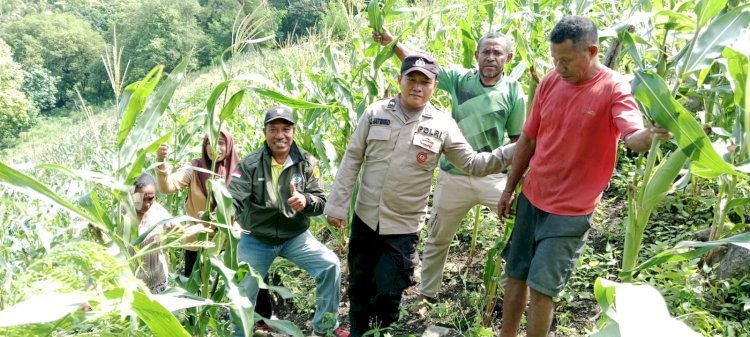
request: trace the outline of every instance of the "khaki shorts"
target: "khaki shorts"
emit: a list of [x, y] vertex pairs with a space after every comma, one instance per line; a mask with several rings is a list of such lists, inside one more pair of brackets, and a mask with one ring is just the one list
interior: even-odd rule
[[532, 205], [524, 195], [520, 193], [517, 205], [517, 213], [514, 228], [509, 242], [501, 253], [506, 262], [505, 272], [509, 277], [526, 282], [528, 286], [536, 291], [552, 297], [556, 297], [564, 287], [577, 263], [587, 237], [594, 214], [578, 216], [561, 216], [548, 213]]

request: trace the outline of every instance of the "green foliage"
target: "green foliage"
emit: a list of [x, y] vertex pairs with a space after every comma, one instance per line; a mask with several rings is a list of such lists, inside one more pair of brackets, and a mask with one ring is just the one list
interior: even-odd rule
[[[119, 125], [91, 126], [94, 136], [74, 131], [69, 143], [32, 159], [65, 163], [61, 166], [45, 165], [45, 172], [31, 171], [5, 178], [38, 187], [29, 180], [43, 181], [58, 198], [54, 202], [34, 201], [19, 193], [0, 190], [0, 239], [0, 257], [0, 278], [10, 280], [0, 287], [0, 308], [21, 302], [31, 290], [23, 273], [42, 256], [61, 263], [44, 265], [45, 269], [62, 269], [55, 277], [82, 275], [99, 267], [67, 258], [58, 247], [70, 241], [89, 240], [80, 214], [71, 215], [49, 205], [72, 199], [76, 211], [128, 243], [138, 242], [131, 226], [108, 212], [121, 204], [128, 206], [123, 193], [98, 180], [102, 171], [115, 175], [118, 184], [151, 167], [153, 145], [165, 140], [171, 142], [177, 162], [184, 163], [194, 155], [204, 134], [215, 138], [220, 125], [230, 130], [242, 155], [261, 145], [263, 134], [258, 131], [266, 107], [283, 102], [294, 106], [298, 124], [296, 143], [320, 158], [323, 179], [330, 182], [358, 116], [371, 101], [394, 94], [399, 63], [387, 50], [372, 42], [362, 1], [307, 1], [299, 2], [273, 1], [274, 9], [264, 9], [273, 19], [258, 25], [267, 33], [249, 34], [240, 41], [264, 38], [276, 29], [277, 15], [285, 16], [277, 37], [286, 41], [306, 34], [306, 27], [324, 34], [297, 39], [305, 44], [272, 51], [257, 47], [230, 60], [225, 56], [221, 67], [190, 76], [186, 86], [169, 99], [176, 86], [160, 90], [160, 74], [129, 88], [122, 101], [131, 106]], [[720, 26], [718, 15], [733, 13], [719, 1], [631, 3], [553, 0], [534, 3], [464, 1], [403, 9], [411, 2], [399, 1], [381, 21], [401, 41], [437, 56], [442, 65], [472, 66], [473, 45], [484, 32], [498, 29], [516, 37], [517, 51], [506, 72], [521, 81], [530, 95], [535, 85], [533, 70], [540, 76], [551, 68], [546, 37], [553, 23], [568, 13], [589, 13], [602, 30], [602, 53], [619, 37], [626, 53], [615, 57], [625, 72], [655, 68], [665, 83], [678, 83], [673, 91], [659, 89], [659, 99], [642, 101], [683, 105], [688, 98], [698, 100], [700, 107], [679, 112], [694, 116], [700, 124], [713, 123], [717, 132], [701, 143], [705, 149], [718, 139], [736, 142], [746, 133], [739, 120], [744, 114], [740, 86], [747, 86], [746, 55], [737, 43], [731, 52], [688, 55], [694, 77], [677, 76], [675, 52], [683, 50], [697, 26]], [[196, 48], [194, 64], [211, 64], [230, 44], [235, 19], [254, 11], [262, 1], [244, 1], [241, 6], [227, 0], [176, 3], [158, 0], [126, 5], [117, 11], [118, 32], [125, 42], [125, 61], [144, 75], [156, 64], [163, 63], [165, 72], [177, 75], [176, 60]], [[650, 283], [662, 291], [672, 313], [706, 336], [741, 334], [748, 301], [747, 281], [718, 282], [694, 258], [651, 266], [636, 275], [637, 281]], [[730, 221], [744, 223], [741, 200], [748, 199], [747, 183], [740, 179], [723, 187], [710, 180], [693, 179], [690, 189], [696, 197], [662, 195], [671, 182], [676, 165], [663, 164], [673, 169], [654, 179], [652, 196], [643, 197], [660, 214], [667, 213], [670, 221], [656, 220], [652, 230], [644, 231], [644, 246], [639, 257], [646, 259], [674, 245], [699, 226], [706, 226], [724, 199]], [[489, 326], [500, 324], [494, 306], [483, 303], [498, 296], [500, 261], [495, 257], [504, 242], [493, 219], [477, 227], [478, 233], [460, 232], [455, 245], [470, 249], [459, 241], [478, 238], [477, 261], [487, 260], [485, 278], [478, 263], [446, 278], [458, 302], [436, 304], [431, 319], [460, 328], [465, 336], [494, 335]], [[616, 278], [622, 249], [621, 233], [608, 229], [596, 233], [605, 236], [582, 254], [579, 267], [560, 298], [558, 333], [580, 336], [596, 312], [592, 287], [597, 276]], [[236, 265], [233, 236], [220, 224], [219, 233], [200, 256], [200, 272], [173, 282], [207, 303], [223, 303], [244, 318], [246, 326], [252, 326], [250, 304], [236, 290], [241, 277], [255, 277], [251, 270]], [[123, 320], [118, 312], [101, 309], [112, 303], [98, 295], [97, 319], [86, 318], [79, 310], [59, 321], [61, 331], [92, 335], [154, 335], [145, 325], [131, 316]], [[98, 248], [76, 247], [102, 259], [115, 257], [122, 265], [93, 259], [122, 277], [112, 280], [99, 272], [67, 289], [88, 290], [94, 285], [106, 288], [110, 296], [126, 299], [143, 294], [121, 288], [137, 289], [132, 273], [138, 260], [122, 249], [115, 253]], [[0, 10], [13, 5], [15, 14], [0, 11], [0, 18], [38, 11], [54, 12], [65, 6], [102, 30], [97, 0], [27, 2], [8, 1], [0, 3]], [[284, 282], [296, 293], [294, 313], [306, 315], [313, 311], [313, 282], [293, 266], [281, 263]], [[182, 321], [189, 334], [226, 331], [227, 323], [215, 304], [187, 309], [193, 320]], [[620, 201], [634, 187], [628, 184], [641, 171], [636, 165], [621, 165], [612, 192]], [[347, 232], [327, 229], [324, 219], [313, 219], [311, 231], [320, 237], [332, 238], [343, 252]], [[230, 213], [223, 184], [211, 181], [211, 189], [220, 206], [215, 217], [225, 223]], [[12, 335], [46, 335], [52, 326], [40, 323], [33, 328], [6, 331]], [[705, 43], [716, 29], [704, 29], [694, 37], [702, 42], [693, 48], [726, 45]], [[736, 153], [718, 153], [739, 167], [744, 159]], [[170, 209], [178, 211], [185, 195], [169, 197]], [[734, 202], [716, 192], [723, 188], [737, 192]], [[619, 228], [617, 215], [604, 220], [606, 227]], [[632, 34], [621, 29], [632, 22], [637, 28]], [[445, 106], [445, 95], [438, 91], [437, 103]], [[180, 244], [173, 241], [165, 249], [169, 252]], [[669, 226], [680, 220], [692, 224]], [[222, 242], [229, 242], [222, 256]], [[173, 261], [171, 270], [180, 270]]]
[[[203, 46], [206, 41], [206, 36], [198, 25], [197, 16], [201, 9], [196, 0], [181, 1], [177, 2], [166, 0], [156, 0], [143, 2], [133, 6], [130, 11], [129, 20], [122, 22], [122, 26], [118, 28], [118, 38], [124, 48], [123, 59], [131, 64], [126, 82], [145, 76], [150, 69], [159, 64], [164, 65], [165, 71], [171, 72], [183, 58], [193, 50], [203, 53], [207, 52]], [[197, 59], [191, 59], [190, 64], [198, 65]]]
[[[214, 63], [217, 58], [221, 57], [222, 53], [231, 47], [233, 43], [233, 33], [237, 24], [247, 15], [254, 15], [261, 24], [254, 32], [258, 36], [266, 36], [273, 35], [276, 31], [278, 20], [274, 17], [278, 14], [269, 8], [266, 2], [262, 0], [256, 0], [239, 2], [232, 0], [211, 0], [201, 4], [201, 9], [198, 15], [199, 24], [201, 28], [207, 35], [206, 44], [202, 47], [206, 49], [205, 56], [199, 61], [202, 65]], [[258, 20], [264, 17], [264, 21]]]
[[345, 39], [350, 34], [351, 30], [349, 18], [352, 16], [351, 13], [354, 9], [352, 5], [349, 1], [341, 0], [334, 0], [328, 2], [328, 12], [323, 17], [319, 23], [319, 30], [324, 31], [329, 31], [332, 38], [339, 40]]
[[57, 106], [61, 105], [75, 95], [73, 87], [78, 87], [83, 93], [90, 89], [97, 95], [99, 89], [91, 83], [92, 73], [101, 70], [100, 63], [100, 56], [104, 47], [104, 39], [94, 31], [88, 23], [77, 17], [70, 14], [36, 14], [27, 16], [19, 20], [11, 23], [5, 28], [2, 34], [7, 42], [13, 49], [14, 59], [25, 66], [41, 66], [49, 70], [51, 74], [59, 79], [57, 87]]
[[6, 148], [14, 145], [20, 133], [27, 130], [33, 125], [37, 110], [21, 89], [22, 87], [23, 72], [20, 65], [16, 63], [12, 60], [10, 47], [0, 38], [0, 149]]
[[328, 1], [324, 0], [301, 0], [297, 1], [277, 0], [269, 0], [270, 5], [277, 10], [280, 15], [277, 33], [277, 41], [283, 42], [286, 41], [296, 41], [301, 37], [308, 35], [308, 31], [317, 32], [317, 23], [325, 16], [328, 11]]
[[32, 65], [24, 68], [23, 84], [22, 88], [27, 97], [29, 97], [40, 112], [44, 113], [53, 108], [56, 102], [55, 97], [57, 93], [57, 83], [59, 82], [59, 78], [52, 75], [50, 71], [38, 65]]

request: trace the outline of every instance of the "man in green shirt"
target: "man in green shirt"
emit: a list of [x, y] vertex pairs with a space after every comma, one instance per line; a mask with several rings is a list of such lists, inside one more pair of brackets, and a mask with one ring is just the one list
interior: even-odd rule
[[[519, 137], [525, 120], [526, 98], [518, 82], [503, 75], [505, 66], [513, 57], [513, 43], [509, 38], [499, 33], [492, 32], [483, 36], [478, 42], [475, 57], [478, 65], [476, 69], [441, 69], [437, 77], [438, 87], [450, 93], [452, 106], [451, 113], [465, 137], [475, 151], [488, 152], [509, 142], [515, 142]], [[428, 228], [428, 233], [423, 252], [419, 300], [432, 301], [437, 296], [449, 247], [461, 221], [471, 208], [480, 203], [494, 210], [505, 186], [506, 175], [501, 173], [480, 177], [469, 176], [451, 164], [443, 156], [440, 160], [440, 166]], [[382, 34], [373, 31], [373, 39], [384, 45], [391, 43], [394, 39], [384, 27]], [[395, 44], [394, 52], [402, 62], [410, 53], [402, 44]], [[425, 306], [419, 305], [412, 308], [412, 313], [420, 310]]]

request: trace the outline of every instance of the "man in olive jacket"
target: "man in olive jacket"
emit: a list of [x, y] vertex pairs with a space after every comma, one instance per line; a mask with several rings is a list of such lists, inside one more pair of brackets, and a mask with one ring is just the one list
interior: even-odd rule
[[[316, 308], [312, 323], [314, 332], [321, 335], [331, 331], [335, 336], [346, 337], [349, 333], [338, 328], [338, 309], [340, 298], [340, 263], [338, 257], [308, 232], [309, 217], [322, 214], [326, 201], [320, 179], [320, 172], [315, 158], [294, 144], [294, 121], [291, 109], [284, 106], [272, 107], [266, 114], [264, 130], [266, 139], [265, 145], [242, 160], [232, 174], [232, 179], [228, 188], [233, 198], [233, 204], [237, 219], [243, 230], [238, 247], [238, 261], [247, 263], [264, 278], [276, 256], [284, 257], [313, 276], [316, 282]], [[256, 277], [247, 276], [242, 280], [241, 288], [254, 304], [259, 289]], [[234, 330], [237, 335], [242, 333], [239, 327]], [[332, 315], [334, 320], [327, 319], [325, 314]]]

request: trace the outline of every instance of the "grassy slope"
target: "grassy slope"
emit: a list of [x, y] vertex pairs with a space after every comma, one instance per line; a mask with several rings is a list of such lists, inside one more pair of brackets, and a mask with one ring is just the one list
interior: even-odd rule
[[[78, 135], [99, 132], [100, 127], [104, 125], [112, 125], [117, 123], [117, 113], [112, 101], [99, 106], [92, 106], [93, 118], [89, 119], [81, 109], [77, 109], [65, 116], [41, 117], [32, 129], [19, 135], [19, 142], [15, 147], [0, 151], [4, 162], [13, 163], [35, 162], [40, 158], [44, 158], [54, 150], [70, 142], [68, 135]], [[293, 45], [271, 51], [246, 54], [230, 63], [230, 72], [235, 74], [246, 73], [259, 73], [265, 76], [271, 76], [268, 71], [282, 66], [291, 62], [290, 57], [302, 61], [312, 59], [314, 41], [309, 40], [297, 45]], [[172, 103], [176, 105], [184, 105], [202, 109], [212, 89], [223, 80], [221, 64], [195, 71], [189, 74], [179, 87], [173, 99]]]

